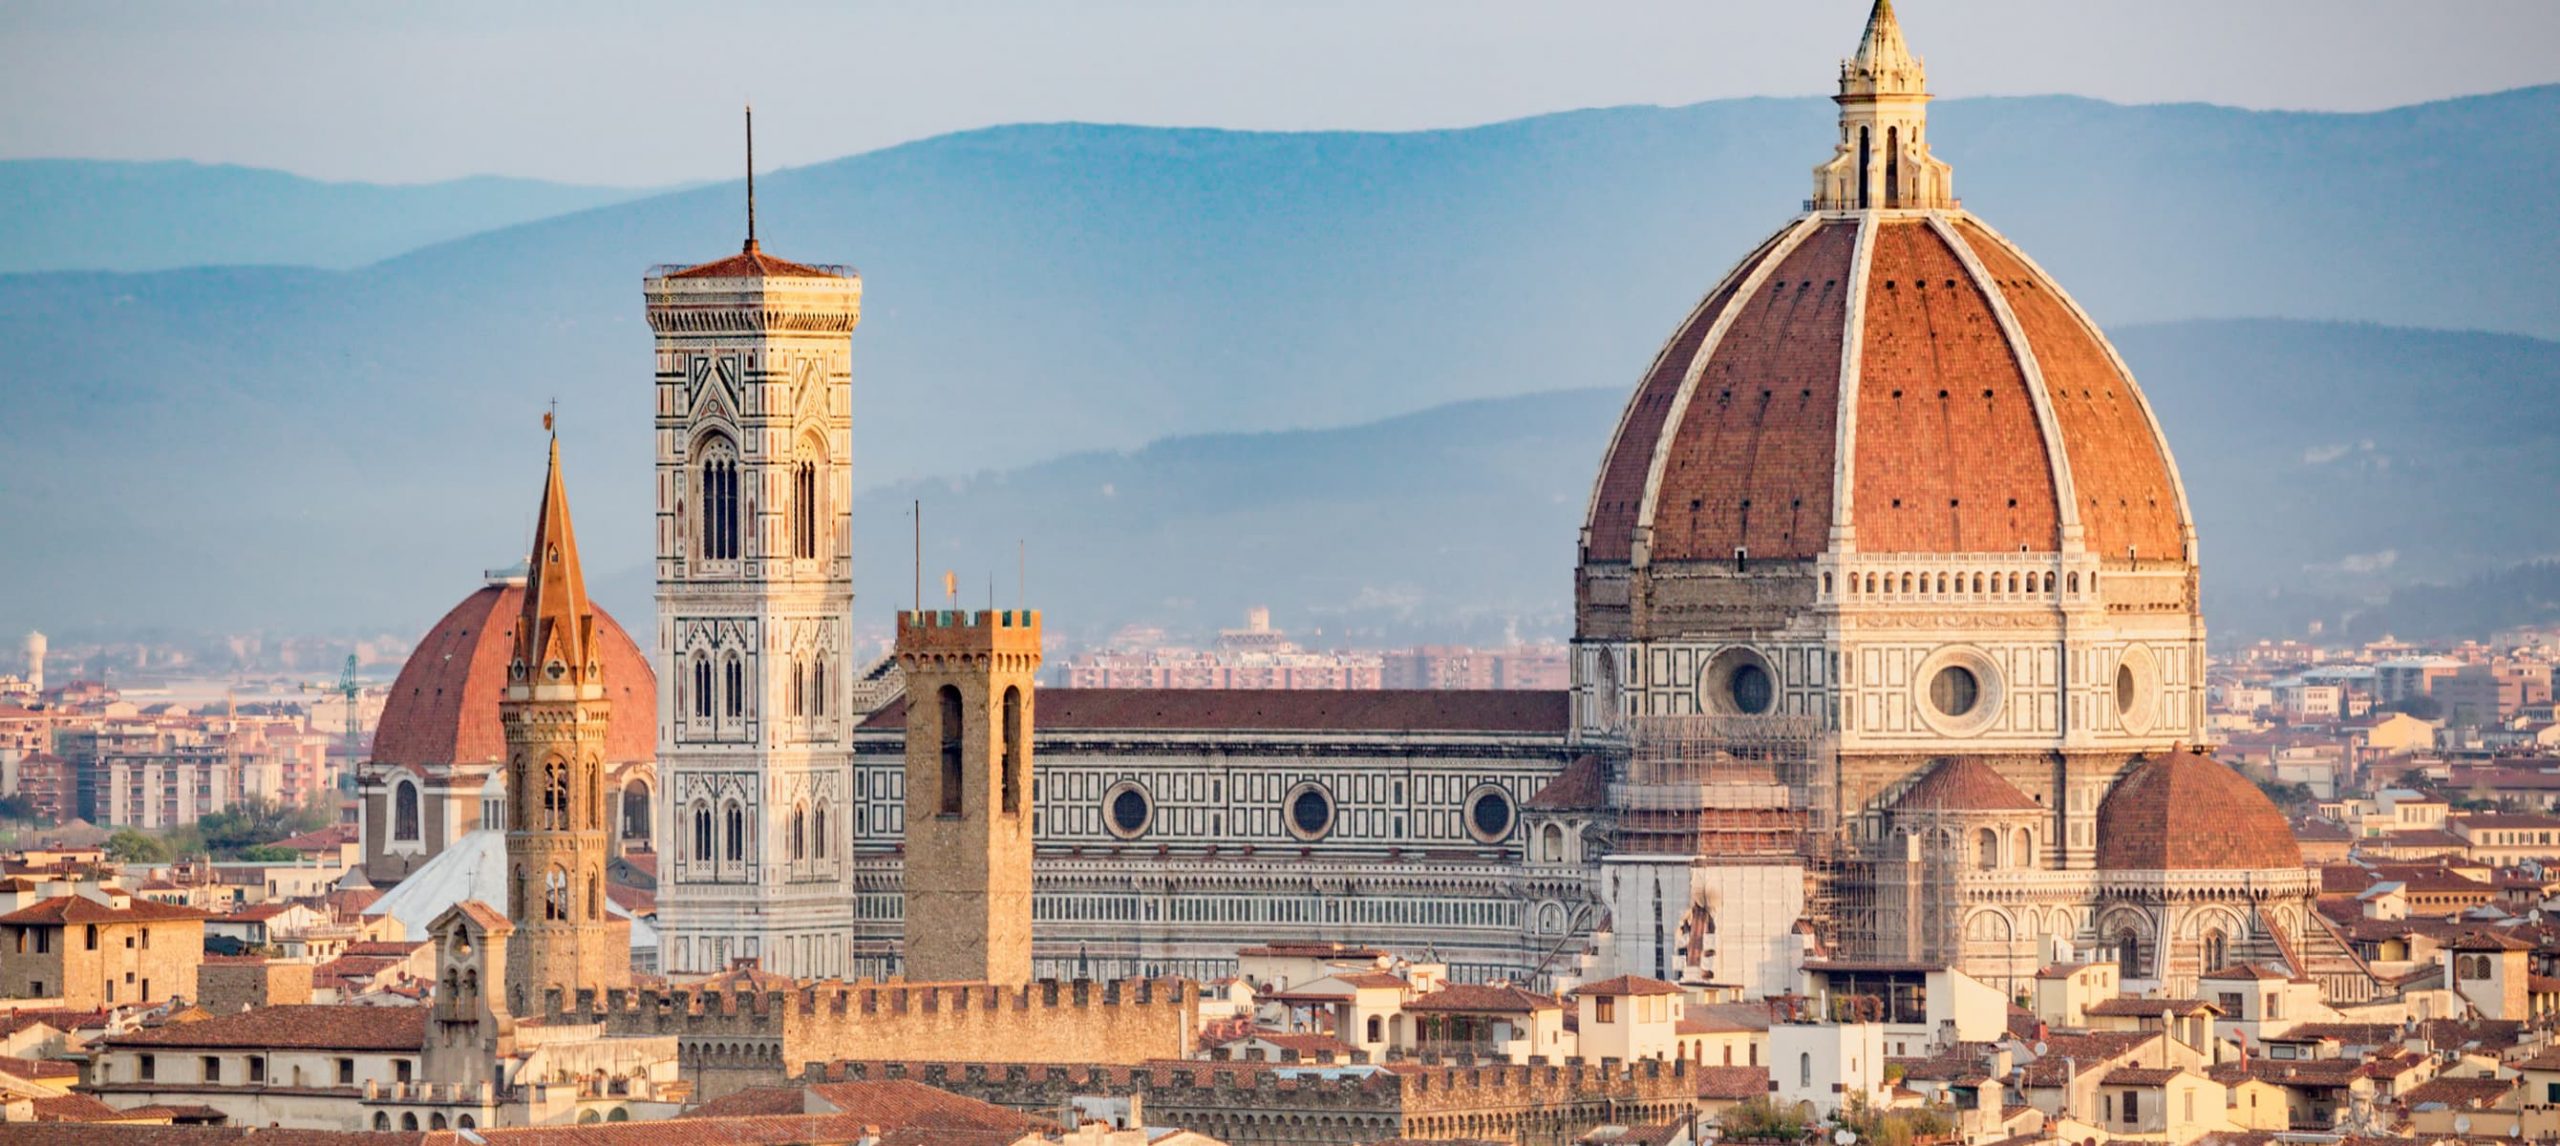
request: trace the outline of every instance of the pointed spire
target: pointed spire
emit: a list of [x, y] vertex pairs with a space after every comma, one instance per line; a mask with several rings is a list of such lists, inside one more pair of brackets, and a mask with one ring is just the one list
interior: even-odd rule
[[522, 613], [517, 626], [514, 658], [522, 673], [521, 683], [532, 685], [557, 682], [586, 683], [590, 681], [593, 616], [584, 585], [582, 569], [575, 543], [555, 432], [550, 439], [548, 472], [529, 559]]
[[1919, 93], [1924, 86], [1924, 67], [1909, 51], [1891, 1], [1878, 0], [1873, 7], [1856, 53], [1842, 65], [1840, 81], [1842, 94]]

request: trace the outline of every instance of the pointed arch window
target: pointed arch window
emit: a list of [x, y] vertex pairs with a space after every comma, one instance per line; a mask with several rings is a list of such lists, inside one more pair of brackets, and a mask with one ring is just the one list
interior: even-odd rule
[[566, 872], [554, 865], [546, 874], [544, 887], [543, 918], [547, 921], [564, 921], [569, 919], [570, 905]]
[[605, 917], [601, 902], [600, 879], [596, 874], [591, 872], [588, 877], [587, 896], [587, 919], [592, 920], [599, 920]]
[[817, 463], [805, 455], [793, 464], [791, 476], [792, 492], [790, 507], [790, 524], [792, 557], [813, 560], [819, 555], [818, 534], [819, 519]]
[[810, 707], [811, 715], [818, 717], [827, 716], [827, 658], [823, 655], [816, 658], [811, 665]]
[[1886, 135], [1885, 179], [1886, 201], [1887, 208], [1897, 208], [1901, 205], [1900, 172], [1900, 159], [1899, 126], [1888, 126]]
[[542, 825], [545, 830], [562, 831], [569, 830], [570, 786], [568, 766], [555, 758], [547, 763], [544, 770], [543, 811]]
[[1858, 187], [1856, 199], [1858, 210], [1868, 209], [1870, 205], [1869, 178], [1872, 160], [1872, 149], [1869, 127], [1860, 126], [1858, 136], [1858, 166], [1857, 171]]
[[794, 657], [789, 685], [789, 711], [793, 717], [802, 717], [808, 715], [807, 700], [806, 662]]
[[796, 862], [805, 860], [808, 856], [807, 851], [807, 825], [805, 808], [795, 804], [792, 814], [789, 841], [791, 859]]
[[697, 802], [694, 809], [694, 858], [698, 861], [707, 863], [713, 860], [715, 847], [714, 840], [715, 836], [712, 812], [707, 803]]
[[746, 828], [743, 810], [738, 804], [732, 803], [726, 808], [726, 859], [731, 862], [743, 862], [745, 858], [745, 838]]
[[813, 858], [824, 860], [829, 856], [829, 827], [828, 802], [822, 798], [814, 807], [813, 814], [810, 845]]
[[693, 714], [696, 718], [707, 720], [712, 717], [715, 694], [711, 661], [705, 656], [697, 652], [693, 658]]
[[2226, 933], [2218, 928], [2208, 930], [2204, 938], [2203, 952], [2204, 956], [2203, 966], [2206, 971], [2218, 970], [2228, 964], [2228, 942]]
[[724, 685], [725, 715], [732, 719], [742, 719], [745, 714], [745, 682], [742, 659], [734, 653], [727, 658], [724, 668]]
[[706, 560], [735, 560], [740, 552], [739, 477], [738, 454], [733, 444], [724, 436], [714, 435], [705, 439], [700, 449], [700, 555]]

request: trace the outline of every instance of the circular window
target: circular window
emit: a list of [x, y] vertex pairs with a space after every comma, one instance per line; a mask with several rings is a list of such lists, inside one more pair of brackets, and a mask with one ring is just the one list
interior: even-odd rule
[[1717, 713], [1747, 715], [1764, 715], [1774, 710], [1776, 698], [1776, 678], [1767, 661], [1755, 651], [1738, 647], [1724, 650], [1711, 660], [1699, 680], [1702, 710]]
[[1106, 796], [1105, 805], [1107, 825], [1112, 834], [1124, 839], [1134, 838], [1144, 833], [1150, 824], [1152, 816], [1152, 803], [1145, 789], [1135, 782], [1119, 784]]
[[2115, 697], [2121, 729], [2129, 733], [2140, 734], [2148, 731], [2157, 717], [2158, 667], [2147, 647], [2138, 644], [2127, 647], [2120, 656], [2115, 679]]
[[1479, 841], [1488, 844], [1500, 842], [1510, 833], [1516, 817], [1513, 804], [1507, 792], [1497, 787], [1488, 786], [1479, 789], [1471, 796], [1467, 808], [1468, 831]]
[[1950, 665], [1941, 669], [1931, 680], [1929, 691], [1931, 704], [1942, 714], [1952, 717], [1962, 717], [1972, 712], [1979, 703], [1981, 690], [1979, 677], [1970, 669], [1960, 665]]
[[1937, 650], [1912, 667], [1912, 710], [1926, 726], [1942, 735], [1967, 736], [1982, 733], [2001, 721], [2005, 706], [2005, 678], [1999, 663], [1981, 650], [1967, 646], [1951, 646]]
[[1334, 805], [1329, 793], [1320, 785], [1309, 783], [1294, 789], [1286, 806], [1288, 825], [1292, 833], [1302, 840], [1315, 840], [1324, 837], [1333, 825]]

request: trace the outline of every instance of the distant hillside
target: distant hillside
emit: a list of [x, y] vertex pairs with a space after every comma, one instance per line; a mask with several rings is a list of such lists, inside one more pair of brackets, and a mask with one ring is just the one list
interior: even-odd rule
[[[900, 482], [856, 505], [868, 615], [882, 617], [910, 592], [909, 500], [925, 501], [928, 585], [957, 570], [964, 600], [1015, 601], [1015, 542], [1029, 552], [1029, 595], [1066, 639], [1094, 639], [1131, 617], [1202, 632], [1233, 621], [1248, 604], [1269, 604], [1288, 627], [1368, 643], [1568, 633], [1571, 571], [1589, 483], [1626, 393], [1612, 387], [1465, 403], [1349, 429], [1173, 439], [1125, 454], [1085, 454], [964, 481]], [[2337, 630], [2462, 635], [2559, 614], [2560, 574], [2542, 564], [2449, 588], [2390, 588], [2412, 577], [2451, 581], [2560, 548], [2560, 514], [2501, 490], [2550, 490], [2560, 479], [2560, 344], [2515, 337], [2259, 320], [2132, 327], [2117, 338], [2166, 424], [2201, 523], [2209, 622], [2219, 634], [2293, 633], [2314, 618]], [[648, 608], [646, 572], [636, 567], [603, 589], [616, 608]]]
[[427, 245], [547, 217], [628, 200], [652, 192], [496, 178], [476, 178], [416, 185], [323, 182], [272, 170], [181, 162], [65, 160], [0, 160], [0, 247], [0, 272], [71, 270], [146, 271], [208, 265], [283, 265], [334, 268], [356, 267]]
[[[1832, 134], [1826, 100], [1746, 100], [1675, 109], [1617, 108], [1446, 132], [1271, 134], [1045, 124], [952, 136], [760, 179], [767, 247], [788, 257], [861, 264], [866, 316], [856, 340], [856, 482], [863, 490], [958, 475], [1017, 472], [1050, 458], [1192, 435], [1359, 425], [1448, 404], [1559, 390], [1625, 391], [1683, 311], [1750, 245], [1792, 215]], [[540, 462], [535, 415], [559, 397], [582, 538], [599, 568], [640, 569], [648, 542], [648, 348], [637, 279], [651, 262], [712, 258], [737, 247], [738, 188], [720, 186], [580, 212], [434, 246], [350, 272], [261, 268], [0, 276], [0, 341], [25, 379], [0, 435], [14, 472], [0, 487], [0, 527], [37, 544], [0, 547], [0, 626], [109, 618], [187, 626], [425, 624], [470, 578], [521, 545]], [[1945, 101], [1931, 129], [1969, 205], [2022, 243], [2111, 326], [2196, 316], [2295, 315], [2560, 334], [2560, 230], [2518, 221], [2560, 170], [2560, 87], [2362, 115], [2304, 115], [2041, 99]], [[2215, 570], [2291, 584], [2284, 567], [2392, 548], [2416, 565], [2426, 546], [2373, 544], [2357, 520], [2417, 537], [2452, 528], [2446, 508], [2389, 501], [2302, 504], [2343, 551], [2284, 550], [2220, 531], [2207, 534]], [[2201, 332], [2134, 353], [2198, 377], [2198, 432], [2234, 434], [2258, 376]], [[1096, 568], [1184, 568], [1169, 549], [1230, 541], [1211, 531], [1172, 538], [1069, 537], [1103, 551]], [[2330, 354], [2341, 374], [2422, 391], [2462, 368], [2416, 350], [2387, 372]], [[2421, 403], [2443, 442], [2515, 434], [2531, 420]], [[1335, 570], [1389, 568], [1400, 558], [1316, 533], [1274, 534]], [[2306, 374], [2295, 396], [2340, 418], [2401, 408]], [[2539, 379], [2483, 366], [2489, 411], [2546, 397]], [[904, 544], [862, 552], [865, 591], [905, 584]], [[2521, 490], [2540, 462], [2522, 445], [2495, 489]], [[1575, 505], [1599, 446], [1560, 467]], [[1223, 575], [1247, 595], [1278, 565], [1243, 565]], [[1521, 572], [1519, 583], [1561, 596], [1563, 573]], [[2263, 348], [2269, 362], [2329, 353], [2315, 345]], [[2190, 471], [2215, 452], [2172, 437]], [[1531, 598], [1437, 605], [1450, 616]], [[2482, 534], [2530, 537], [2551, 514], [2518, 525]], [[1213, 596], [1205, 585], [1132, 601]], [[2377, 442], [2404, 429], [2377, 416]]]

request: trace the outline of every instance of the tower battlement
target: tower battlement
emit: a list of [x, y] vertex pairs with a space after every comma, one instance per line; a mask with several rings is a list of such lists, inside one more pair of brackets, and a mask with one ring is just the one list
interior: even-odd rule
[[902, 659], [911, 655], [1026, 654], [1038, 657], [1041, 647], [1042, 620], [1040, 610], [927, 610], [899, 611], [897, 626], [897, 651]]

